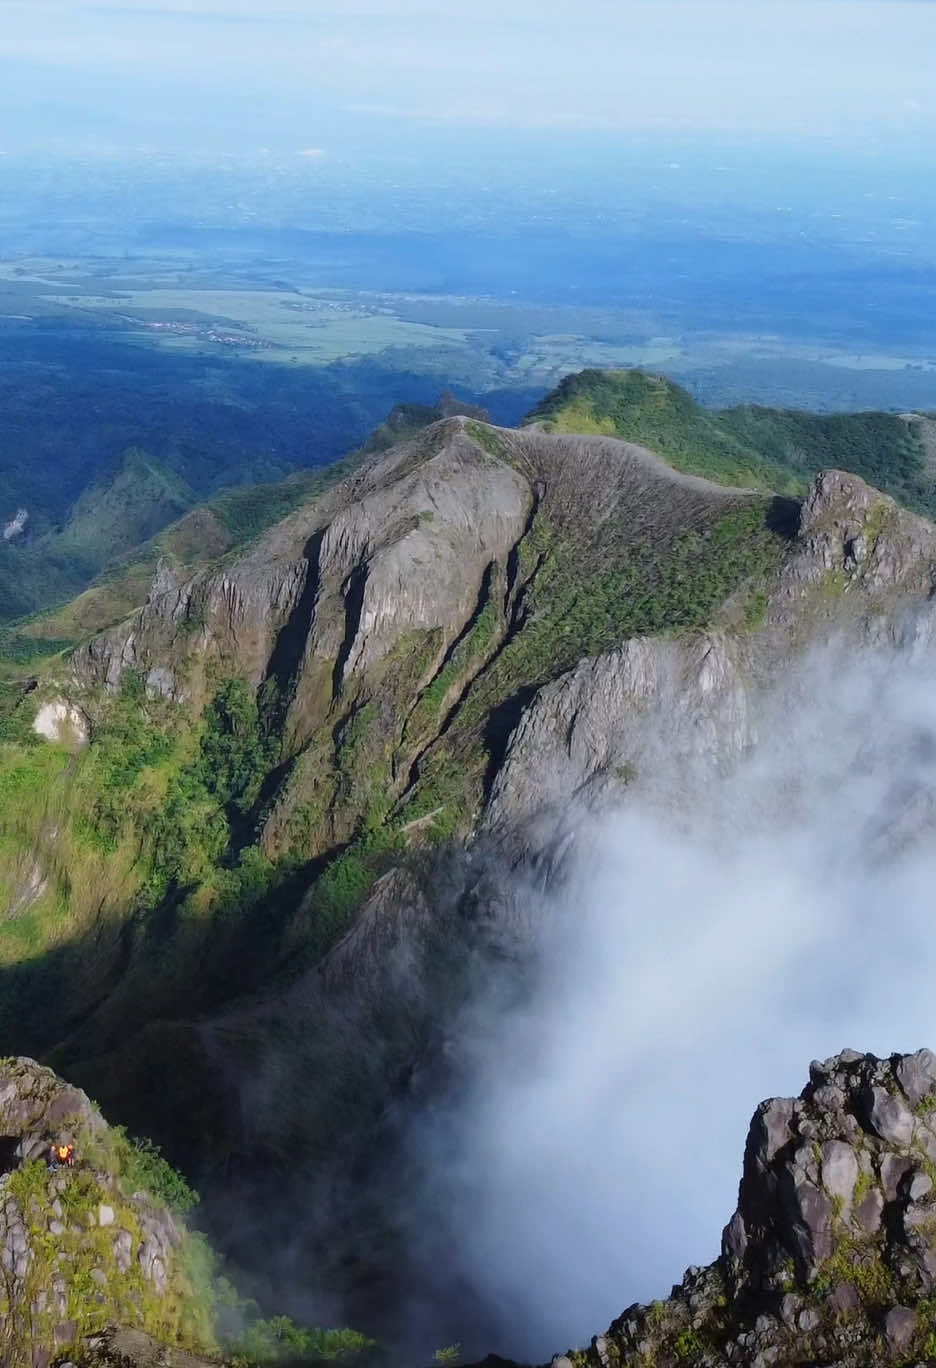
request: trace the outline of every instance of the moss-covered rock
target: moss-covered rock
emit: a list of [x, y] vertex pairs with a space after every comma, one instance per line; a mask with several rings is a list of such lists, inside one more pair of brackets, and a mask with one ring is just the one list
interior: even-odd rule
[[[132, 1148], [121, 1132], [110, 1128], [89, 1098], [28, 1058], [0, 1062], [0, 1302], [0, 1358], [5, 1368], [46, 1368], [50, 1362], [83, 1356], [87, 1339], [116, 1324], [145, 1331], [164, 1344], [209, 1350], [213, 1347], [211, 1300], [199, 1241], [168, 1208], [143, 1189], [135, 1190]], [[52, 1169], [48, 1160], [52, 1145], [73, 1146], [73, 1164]]]

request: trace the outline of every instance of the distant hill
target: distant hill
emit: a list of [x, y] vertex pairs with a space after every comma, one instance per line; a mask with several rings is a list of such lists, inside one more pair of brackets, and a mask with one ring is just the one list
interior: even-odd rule
[[526, 419], [554, 432], [616, 435], [649, 447], [675, 468], [724, 483], [791, 493], [801, 492], [818, 471], [832, 467], [852, 471], [916, 511], [936, 515], [936, 472], [927, 451], [925, 416], [876, 412], [824, 415], [749, 405], [715, 412], [701, 407], [687, 391], [664, 377], [637, 370], [603, 371], [592, 369], [568, 376]]

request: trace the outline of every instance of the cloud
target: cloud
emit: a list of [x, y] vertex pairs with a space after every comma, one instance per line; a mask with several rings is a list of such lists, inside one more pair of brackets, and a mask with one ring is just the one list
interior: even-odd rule
[[654, 776], [659, 800], [636, 801], [599, 822], [582, 813], [565, 884], [546, 893], [532, 886], [513, 890], [534, 929], [532, 970], [511, 994], [491, 963], [484, 991], [450, 1032], [458, 1082], [448, 1107], [435, 1106], [412, 1129], [411, 1144], [425, 1154], [428, 1174], [417, 1224], [436, 1230], [426, 1246], [425, 1276], [442, 1267], [439, 1288], [469, 1286], [492, 1318], [486, 1348], [536, 1362], [602, 1331], [630, 1302], [664, 1296], [688, 1264], [710, 1262], [734, 1205], [748, 1119], [761, 1097], [799, 1093], [811, 1060], [848, 1046], [884, 1055], [936, 1043], [931, 890], [936, 882], [936, 703], [933, 660], [831, 650], [798, 668], [758, 709], [759, 742], [729, 774], [708, 773], [696, 790], [680, 772]]

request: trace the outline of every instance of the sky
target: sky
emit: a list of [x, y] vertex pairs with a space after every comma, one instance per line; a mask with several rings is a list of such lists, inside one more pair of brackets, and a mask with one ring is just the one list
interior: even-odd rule
[[936, 130], [936, 90], [930, 78], [930, 57], [936, 49], [935, 0], [512, 0], [474, 0], [468, 5], [449, 0], [200, 0], [0, 0], [0, 150], [40, 145], [253, 151], [265, 146], [328, 157], [341, 148], [350, 128], [412, 139], [423, 123], [519, 130], [732, 132], [765, 137], [924, 140]]

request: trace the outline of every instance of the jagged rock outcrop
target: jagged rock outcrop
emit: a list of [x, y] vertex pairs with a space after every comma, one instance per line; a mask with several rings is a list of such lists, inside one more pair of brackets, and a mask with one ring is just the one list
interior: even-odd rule
[[721, 1256], [706, 1269], [691, 1268], [666, 1301], [631, 1307], [586, 1349], [553, 1360], [554, 1368], [604, 1368], [767, 1367], [880, 1368], [932, 1363], [936, 1356], [936, 1057], [928, 1049], [883, 1060], [848, 1050], [810, 1068], [810, 1081], [798, 1099], [772, 1099], [756, 1109], [747, 1141], [737, 1210], [724, 1231]]
[[[86, 1095], [28, 1058], [0, 1061], [0, 1360], [6, 1368], [44, 1368], [71, 1355], [83, 1363], [87, 1337], [114, 1322], [157, 1332], [167, 1338], [191, 1336], [200, 1316], [186, 1266], [186, 1232], [172, 1214], [144, 1191], [129, 1191], [121, 1170], [121, 1142]], [[50, 1170], [47, 1161], [52, 1143], [74, 1145], [74, 1166]]]
[[[180, 697], [197, 686], [191, 668], [207, 658], [221, 659], [259, 685], [273, 671], [286, 685], [302, 679], [286, 723], [304, 732], [321, 718], [344, 679], [377, 663], [406, 632], [440, 629], [447, 640], [460, 630], [476, 603], [483, 573], [492, 560], [504, 559], [523, 529], [532, 498], [526, 481], [505, 463], [495, 461], [466, 436], [457, 418], [371, 462], [348, 480], [280, 524], [238, 562], [180, 584], [158, 574], [146, 606], [129, 622], [96, 638], [74, 656], [76, 678], [116, 686], [127, 667], [142, 670], [153, 688]], [[151, 673], [172, 668], [173, 682]]]
[[857, 586], [866, 594], [883, 592], [925, 593], [932, 590], [936, 540], [932, 523], [899, 507], [895, 501], [846, 471], [828, 470], [817, 476], [801, 510], [799, 537], [800, 553], [791, 566], [789, 577], [791, 581], [820, 583], [824, 575], [839, 574], [846, 578], [834, 583], [842, 591]]

